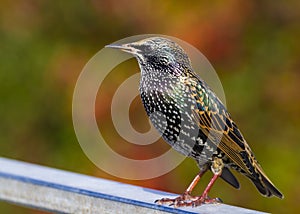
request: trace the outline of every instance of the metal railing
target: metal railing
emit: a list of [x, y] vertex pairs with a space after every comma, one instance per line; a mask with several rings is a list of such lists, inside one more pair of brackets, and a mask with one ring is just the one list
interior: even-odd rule
[[167, 206], [158, 205], [154, 203], [155, 199], [175, 196], [174, 194], [127, 184], [117, 182], [70, 172], [14, 160], [4, 158], [0, 158], [0, 199], [6, 201], [29, 207], [55, 212], [64, 213], [157, 213], [201, 213], [205, 214], [216, 213], [222, 213], [257, 214], [262, 212], [255, 211], [223, 204], [209, 204], [193, 208], [175, 208]]

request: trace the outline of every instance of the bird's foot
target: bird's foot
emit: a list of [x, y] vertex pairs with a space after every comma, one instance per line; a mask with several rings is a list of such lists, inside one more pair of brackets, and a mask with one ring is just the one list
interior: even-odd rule
[[163, 198], [155, 201], [155, 203], [160, 204], [168, 204], [169, 206], [180, 207], [190, 207], [188, 206], [194, 207], [199, 206], [203, 204], [207, 204], [222, 203], [222, 200], [219, 198], [210, 198], [207, 196], [201, 196], [195, 197], [185, 193], [181, 195], [180, 196], [173, 199], [167, 198]]
[[183, 194], [175, 198], [164, 198], [156, 200], [155, 203], [162, 205], [162, 204], [166, 204], [170, 206], [179, 207], [185, 206], [185, 203], [190, 201], [194, 201], [197, 200], [198, 197], [191, 196], [189, 193], [183, 193]]
[[195, 200], [185, 203], [184, 207], [185, 206], [190, 206], [194, 207], [199, 206], [203, 204], [213, 204], [222, 203], [222, 200], [219, 198], [211, 198], [207, 196], [203, 197], [204, 196], [201, 196], [199, 197]]

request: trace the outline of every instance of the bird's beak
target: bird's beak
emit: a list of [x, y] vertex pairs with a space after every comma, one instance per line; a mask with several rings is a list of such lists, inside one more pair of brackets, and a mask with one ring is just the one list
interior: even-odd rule
[[129, 44], [109, 44], [111, 45], [107, 45], [104, 47], [109, 48], [119, 49], [125, 52], [130, 53], [134, 55], [136, 55], [138, 51], [139, 50], [135, 48]]

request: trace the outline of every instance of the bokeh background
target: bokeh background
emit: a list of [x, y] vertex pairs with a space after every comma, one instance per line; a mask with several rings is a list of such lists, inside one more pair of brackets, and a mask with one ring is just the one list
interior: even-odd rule
[[[223, 1], [194, 1], [122, 0], [51, 1], [29, 0], [1, 0], [0, 5], [0, 155], [6, 157], [143, 186], [179, 193], [183, 192], [198, 171], [196, 164], [191, 160], [187, 159], [178, 167], [166, 175], [153, 179], [141, 181], [123, 180], [105, 173], [99, 169], [85, 156], [78, 143], [72, 126], [72, 97], [77, 78], [85, 64], [95, 53], [107, 44], [131, 35], [151, 33], [170, 35], [184, 40], [198, 48], [210, 61], [222, 81], [227, 100], [227, 107], [253, 149], [258, 159], [268, 175], [285, 196], [284, 200], [262, 197], [247, 178], [237, 175], [242, 185], [241, 190], [235, 190], [220, 179], [211, 192], [211, 196], [218, 196], [226, 203], [274, 213], [294, 213], [299, 210], [300, 190], [298, 183], [300, 172], [300, 95], [299, 91], [300, 71], [300, 2], [296, 0], [286, 1], [272, 1], [268, 0], [252, 1], [233, 0]], [[165, 151], [169, 147], [161, 140], [151, 147], [134, 146], [122, 139], [114, 129], [110, 115], [110, 105], [112, 96], [122, 81], [138, 71], [137, 63], [132, 59], [117, 71], [110, 73], [103, 85], [96, 106], [97, 120], [101, 131], [113, 148], [125, 156], [138, 159], [153, 157]], [[145, 132], [150, 128], [139, 98], [132, 103], [130, 114], [131, 122], [138, 131]], [[45, 213], [0, 202], [1, 213]], [[211, 176], [208, 172], [194, 193], [199, 195]]]

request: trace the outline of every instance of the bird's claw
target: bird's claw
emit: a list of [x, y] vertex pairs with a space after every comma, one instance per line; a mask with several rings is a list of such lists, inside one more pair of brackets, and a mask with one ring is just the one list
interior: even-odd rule
[[163, 204], [168, 204], [169, 206], [180, 207], [185, 206], [185, 202], [188, 201], [192, 201], [197, 199], [197, 197], [194, 197], [187, 193], [185, 193], [175, 198], [164, 198], [156, 200], [155, 203], [162, 205]]
[[209, 198], [208, 196], [204, 197], [200, 196], [202, 197], [200, 197], [196, 200], [193, 201], [189, 204], [186, 206], [190, 206], [194, 207], [199, 206], [203, 204], [213, 204], [222, 203], [222, 200], [219, 198]]
[[192, 196], [187, 194], [184, 194], [180, 196], [173, 199], [169, 198], [164, 198], [156, 200], [155, 203], [162, 205], [163, 204], [168, 204], [169, 206], [180, 207], [190, 207], [188, 206], [194, 207], [199, 206], [203, 204], [207, 204], [222, 203], [222, 200], [219, 198], [209, 198], [208, 196], [204, 197], [203, 196], [197, 197]]

